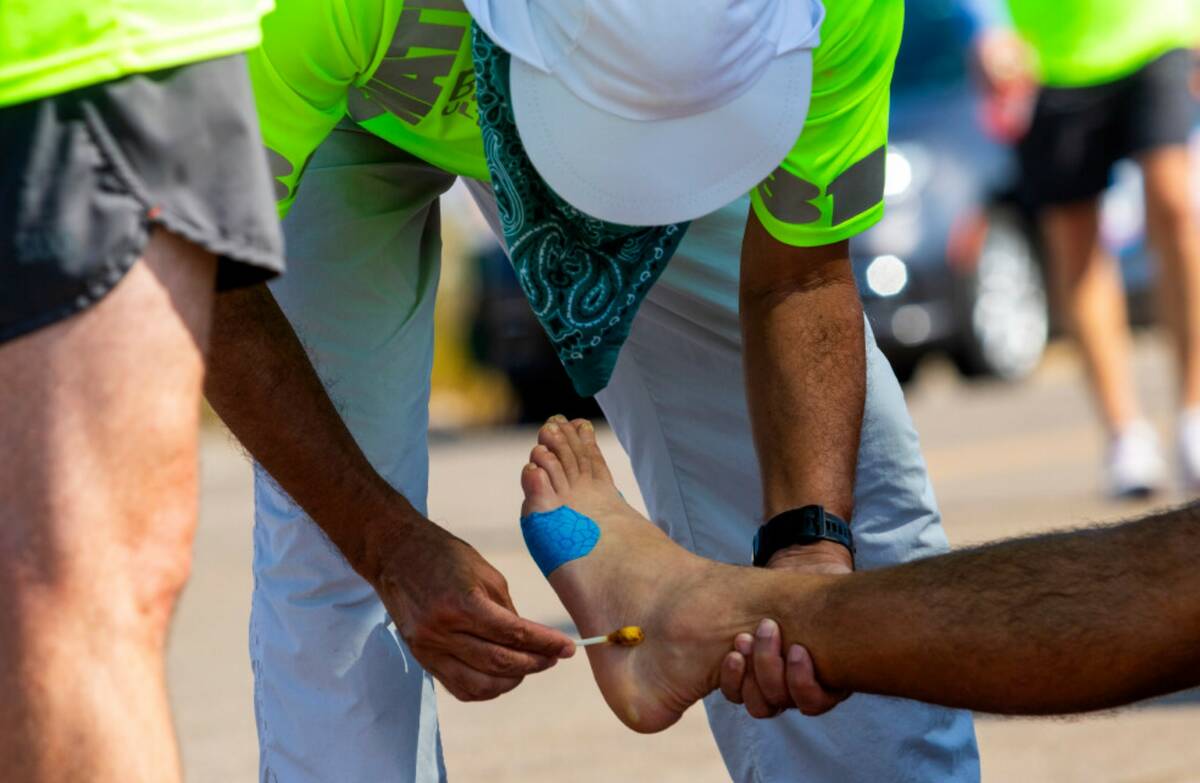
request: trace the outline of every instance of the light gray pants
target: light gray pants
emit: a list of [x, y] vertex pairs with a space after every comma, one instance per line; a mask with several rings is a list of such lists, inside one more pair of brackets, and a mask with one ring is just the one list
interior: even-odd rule
[[[367, 134], [340, 126], [309, 163], [297, 202], [285, 223], [290, 271], [272, 287], [368, 458], [420, 511], [425, 509], [428, 471], [427, 430], [433, 320], [440, 248], [437, 200], [454, 178]], [[263, 779], [272, 783], [436, 781], [444, 778], [432, 680], [386, 628], [384, 610], [369, 586], [354, 573], [315, 525], [261, 472], [256, 476], [255, 583], [250, 635]], [[736, 279], [744, 203], [700, 221], [640, 313], [601, 404], [630, 456], [651, 515], [682, 544], [707, 557], [745, 563], [760, 504], [758, 475], [742, 388], [736, 310]], [[740, 781], [974, 781], [979, 774], [970, 716], [913, 702], [858, 695], [826, 717], [813, 719], [794, 714], [760, 723], [714, 697], [706, 701], [710, 722], [733, 779]], [[858, 469], [855, 526], [861, 566], [872, 567], [944, 550], [945, 542], [917, 443], [900, 391], [883, 357], [868, 338], [868, 400]]]
[[[737, 303], [739, 255], [749, 204], [747, 197], [693, 224], [679, 251], [641, 308], [610, 383], [597, 397], [629, 457], [650, 515], [676, 542], [706, 558], [749, 565], [752, 538], [761, 520], [761, 485], [745, 397]], [[969, 714], [911, 701], [858, 694], [825, 716], [810, 719], [794, 711], [769, 721], [756, 720], [715, 692], [705, 700], [710, 726], [733, 780], [741, 782], [812, 781], [970, 781], [980, 777], [973, 725]], [[856, 476], [853, 527], [857, 549], [856, 568], [869, 569], [944, 552], [947, 546], [931, 485], [899, 384], [866, 325], [867, 393]]]

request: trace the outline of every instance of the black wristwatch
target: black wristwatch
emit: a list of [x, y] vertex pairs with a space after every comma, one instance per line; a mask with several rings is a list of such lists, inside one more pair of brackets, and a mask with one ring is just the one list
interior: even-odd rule
[[823, 540], [828, 540], [845, 546], [853, 555], [855, 551], [851, 530], [848, 523], [818, 505], [811, 505], [786, 511], [773, 517], [756, 532], [753, 543], [753, 564], [758, 567], [765, 567], [775, 553], [790, 546], [811, 544]]

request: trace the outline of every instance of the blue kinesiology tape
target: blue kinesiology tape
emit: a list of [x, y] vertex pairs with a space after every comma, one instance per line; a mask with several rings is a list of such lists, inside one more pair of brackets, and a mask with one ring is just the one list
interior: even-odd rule
[[534, 513], [521, 518], [521, 528], [527, 548], [538, 566], [546, 577], [567, 562], [583, 557], [590, 553], [600, 538], [601, 532], [599, 526], [590, 518], [566, 506], [551, 511]]

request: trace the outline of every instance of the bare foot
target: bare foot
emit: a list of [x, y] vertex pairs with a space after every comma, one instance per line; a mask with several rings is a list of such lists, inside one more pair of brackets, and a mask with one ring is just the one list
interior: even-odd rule
[[740, 570], [703, 559], [683, 550], [624, 501], [596, 444], [591, 423], [582, 420], [570, 423], [556, 416], [543, 427], [521, 479], [526, 498], [521, 515], [552, 511], [565, 505], [595, 521], [601, 530], [598, 541], [587, 555], [565, 563], [549, 573], [549, 581], [584, 636], [603, 635], [625, 625], [641, 625], [647, 638], [639, 647], [595, 646], [587, 649], [594, 676], [610, 708], [629, 728], [646, 733], [660, 731], [675, 723], [689, 706], [717, 687], [721, 662], [736, 632], [754, 629], [755, 617], [733, 617], [730, 596], [722, 588], [725, 575]]

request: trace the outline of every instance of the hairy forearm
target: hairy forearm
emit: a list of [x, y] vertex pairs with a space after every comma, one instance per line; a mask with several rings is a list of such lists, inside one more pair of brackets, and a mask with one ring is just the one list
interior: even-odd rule
[[1102, 709], [1200, 684], [1200, 511], [1191, 506], [1121, 525], [1009, 541], [878, 571], [819, 579], [797, 577], [790, 596], [775, 599], [786, 641], [804, 643], [813, 655], [821, 681], [831, 687], [886, 694], [999, 713], [1044, 714]]
[[819, 504], [848, 520], [853, 508], [853, 487], [865, 395], [865, 357], [862, 310], [850, 268], [846, 244], [812, 249], [786, 247], [772, 238], [752, 214], [744, 242], [740, 302], [747, 398], [762, 475], [766, 518], [802, 505]]
[[293, 499], [314, 519], [357, 571], [372, 582], [378, 570], [377, 555], [422, 520], [412, 506], [373, 469], [341, 419], [291, 327], [265, 284], [220, 295], [215, 305], [206, 392], [210, 403], [241, 443]]

